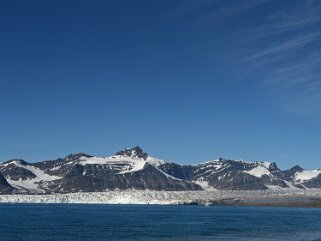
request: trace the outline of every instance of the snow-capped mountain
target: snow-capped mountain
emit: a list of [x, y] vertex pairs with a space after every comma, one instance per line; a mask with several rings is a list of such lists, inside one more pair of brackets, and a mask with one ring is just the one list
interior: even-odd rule
[[150, 156], [139, 147], [125, 149], [109, 157], [96, 157], [82, 153], [74, 154], [55, 160], [32, 163], [28, 163], [22, 160], [11, 160], [0, 164], [0, 193], [58, 193], [81, 192], [99, 192], [111, 190], [126, 190], [130, 189], [141, 190], [159, 190], [174, 191], [212, 189], [246, 190], [287, 189], [321, 188], [321, 169], [311, 171], [305, 170], [298, 166], [284, 171], [280, 170], [274, 162], [247, 162], [243, 161], [219, 159], [195, 165], [180, 165], [172, 162], [168, 162]]
[[190, 181], [196, 182], [200, 185], [202, 184], [217, 189], [226, 189], [257, 190], [261, 190], [275, 188], [303, 188], [305, 183], [297, 182], [294, 175], [295, 173], [299, 173], [304, 169], [297, 170], [294, 172], [291, 168], [290, 170], [282, 171], [277, 167], [276, 163], [260, 162], [249, 162], [233, 160], [228, 160], [221, 158], [220, 159], [211, 161], [196, 165], [191, 166], [179, 165], [171, 163], [166, 163], [159, 167], [166, 172], [170, 173], [174, 176], [180, 177]]

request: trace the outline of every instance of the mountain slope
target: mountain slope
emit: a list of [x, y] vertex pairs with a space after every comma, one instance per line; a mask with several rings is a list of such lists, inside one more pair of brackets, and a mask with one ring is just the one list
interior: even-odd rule
[[138, 147], [124, 149], [109, 157], [97, 157], [82, 153], [72, 154], [59, 159], [34, 163], [28, 163], [22, 160], [11, 160], [0, 164], [0, 193], [58, 193], [81, 192], [96, 192], [133, 189], [140, 190], [155, 190], [178, 191], [210, 189], [249, 190], [316, 188], [321, 188], [321, 170], [317, 169], [312, 171], [305, 170], [298, 166], [283, 171], [279, 169], [276, 163], [262, 162], [249, 162], [233, 160], [219, 159], [195, 165], [180, 165], [172, 162], [168, 162], [150, 156]]
[[0, 174], [0, 193], [4, 194], [11, 193], [15, 190], [14, 189], [7, 181], [4, 176]]
[[[283, 171], [278, 168], [276, 163], [262, 162], [250, 162], [231, 160], [226, 160], [220, 157], [220, 159], [207, 162], [196, 165], [180, 165], [172, 163], [165, 163], [158, 167], [164, 171], [176, 177], [195, 182], [203, 186], [208, 186], [217, 189], [230, 189], [235, 190], [239, 189], [244, 190], [260, 190], [276, 188], [290, 188], [294, 189], [299, 188], [319, 188], [321, 175], [320, 175], [319, 171], [305, 171], [300, 167], [296, 166], [288, 170]], [[302, 176], [301, 172], [307, 173], [304, 180], [298, 179], [298, 177]]]

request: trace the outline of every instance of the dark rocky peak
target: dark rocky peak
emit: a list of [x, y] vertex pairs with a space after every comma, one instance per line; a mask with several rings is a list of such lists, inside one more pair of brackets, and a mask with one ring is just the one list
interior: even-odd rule
[[220, 158], [219, 160], [223, 163], [228, 164], [231, 166], [239, 167], [240, 168], [245, 167], [243, 166], [249, 163], [246, 162], [241, 160], [237, 160], [223, 159]]
[[275, 162], [272, 162], [269, 167], [269, 169], [271, 172], [275, 172], [280, 171], [280, 170]]
[[240, 163], [242, 164], [247, 163], [245, 161], [241, 160], [236, 160], [228, 159], [221, 157], [217, 159], [219, 160], [218, 161], [222, 163], [236, 164], [240, 164]]
[[298, 165], [297, 165], [293, 167], [288, 171], [291, 171], [292, 173], [299, 172], [303, 171], [304, 169]]
[[78, 159], [82, 157], [86, 157], [88, 158], [92, 157], [92, 156], [85, 153], [74, 153], [76, 154], [71, 154], [65, 157], [64, 159], [68, 161], [78, 160]]
[[148, 154], [143, 151], [139, 146], [136, 146], [132, 148], [127, 148], [120, 151], [116, 153], [115, 154], [115, 155], [120, 156], [132, 157], [143, 158], [145, 160], [147, 159], [148, 155]]
[[21, 165], [29, 165], [29, 163], [21, 159], [13, 159], [6, 161], [2, 163], [1, 164], [1, 165], [8, 164], [13, 164], [15, 162]]
[[213, 166], [216, 170], [217, 168], [217, 166], [220, 166], [222, 168], [227, 168], [227, 167], [235, 169], [244, 169], [246, 164], [244, 161], [235, 160], [227, 159], [221, 157], [216, 160], [214, 160], [198, 165], [199, 166], [205, 166], [209, 167]]
[[217, 158], [219, 159], [213, 160], [207, 163], [214, 163], [227, 164], [231, 164], [229, 165], [237, 163], [238, 161], [233, 160], [229, 159], [226, 159], [222, 157]]

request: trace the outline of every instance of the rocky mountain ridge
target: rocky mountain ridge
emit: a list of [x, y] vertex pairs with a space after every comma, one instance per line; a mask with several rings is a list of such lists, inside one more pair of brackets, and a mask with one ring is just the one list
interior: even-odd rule
[[209, 190], [213, 189], [234, 190], [298, 189], [321, 188], [321, 169], [309, 171], [297, 166], [287, 170], [280, 170], [275, 162], [249, 162], [233, 160], [219, 159], [195, 165], [181, 165], [151, 157], [139, 147], [124, 149], [109, 157], [97, 157], [82, 153], [73, 154], [54, 160], [30, 163], [17, 159], [4, 162], [0, 164], [0, 194], [17, 193], [60, 193], [83, 192], [99, 192], [119, 190], [148, 190], [171, 191]]

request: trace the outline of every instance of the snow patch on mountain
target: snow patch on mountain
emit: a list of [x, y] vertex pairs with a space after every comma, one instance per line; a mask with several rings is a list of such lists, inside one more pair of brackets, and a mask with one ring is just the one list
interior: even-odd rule
[[11, 180], [11, 179], [7, 177], [7, 180], [10, 185], [18, 189], [26, 190], [30, 190], [37, 193], [42, 192], [44, 192], [44, 190], [40, 189], [38, 186], [40, 182], [42, 183], [51, 181], [59, 179], [62, 177], [50, 175], [39, 169], [33, 166], [27, 165], [23, 165], [17, 161], [14, 161], [9, 164], [13, 164], [18, 167], [23, 168], [32, 172], [36, 177], [34, 178], [23, 180], [22, 179], [18, 180]]
[[154, 157], [148, 156], [147, 161], [148, 163], [156, 167], [157, 167], [166, 163], [166, 161], [158, 159]]
[[260, 178], [261, 177], [264, 175], [273, 176], [269, 170], [270, 163], [266, 162], [261, 162], [263, 163], [259, 163], [258, 166], [257, 166], [252, 169], [248, 171], [244, 171], [244, 172], [249, 174]]
[[269, 169], [269, 168], [271, 164], [270, 162], [260, 162], [261, 165], [268, 169]]
[[207, 191], [216, 190], [216, 189], [211, 186], [208, 181], [207, 181], [202, 178], [200, 178], [195, 181], [194, 182], [194, 183], [199, 185], [199, 187], [200, 185], [202, 189]]
[[304, 170], [300, 172], [296, 172], [295, 175], [294, 180], [297, 182], [303, 182], [309, 180], [310, 180], [317, 177], [317, 176], [321, 174], [321, 170], [320, 169], [316, 169], [314, 170]]
[[204, 169], [208, 169], [210, 167], [216, 170], [222, 169], [221, 168], [225, 165], [220, 161], [222, 160], [216, 159], [214, 160], [209, 161], [199, 164], [193, 166], [200, 166], [200, 170]]
[[81, 157], [79, 163], [79, 164], [84, 165], [88, 165], [86, 164], [93, 165], [93, 164], [100, 165], [109, 165], [113, 170], [118, 171], [119, 174], [122, 174], [130, 172], [135, 172], [141, 170], [145, 167], [146, 164], [150, 164], [156, 167], [160, 165], [165, 163], [165, 161], [152, 157], [148, 156], [146, 160], [143, 158], [136, 157], [135, 155], [131, 156], [117, 155], [113, 155], [115, 156], [107, 157]]
[[140, 158], [130, 157], [116, 156], [112, 156], [110, 157], [88, 157], [90, 158], [85, 157], [81, 157], [80, 160], [79, 164], [83, 165], [87, 165], [87, 164], [91, 165], [95, 164], [100, 165], [108, 165], [114, 170], [119, 172], [120, 173], [133, 172], [138, 171], [144, 168], [146, 162], [144, 159]]

